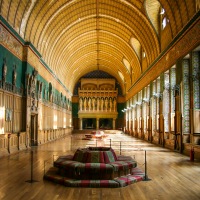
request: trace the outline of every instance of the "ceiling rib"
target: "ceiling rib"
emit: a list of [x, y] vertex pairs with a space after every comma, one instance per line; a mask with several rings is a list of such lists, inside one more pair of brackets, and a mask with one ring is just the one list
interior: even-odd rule
[[96, 28], [97, 42], [97, 70], [99, 70], [99, 0], [96, 0]]

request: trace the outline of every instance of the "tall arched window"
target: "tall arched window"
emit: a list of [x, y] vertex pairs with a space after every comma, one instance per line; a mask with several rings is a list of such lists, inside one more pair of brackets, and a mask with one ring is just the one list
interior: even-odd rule
[[131, 45], [137, 55], [139, 60], [141, 60], [141, 44], [140, 43], [136, 38], [132, 37], [131, 36], [130, 43]]
[[124, 58], [123, 59], [122, 61], [129, 73], [131, 73], [131, 66], [128, 60]]
[[166, 73], [165, 71], [164, 78], [164, 88], [165, 88], [163, 92], [163, 107], [164, 123], [164, 131], [169, 133], [169, 104], [170, 94], [169, 90], [170, 92], [169, 88], [170, 90], [169, 75], [169, 71], [167, 71]]
[[157, 0], [146, 0], [145, 3], [145, 7], [147, 15], [149, 18], [157, 34], [159, 34], [159, 24], [160, 24], [159, 20], [160, 10], [161, 6], [159, 1]]

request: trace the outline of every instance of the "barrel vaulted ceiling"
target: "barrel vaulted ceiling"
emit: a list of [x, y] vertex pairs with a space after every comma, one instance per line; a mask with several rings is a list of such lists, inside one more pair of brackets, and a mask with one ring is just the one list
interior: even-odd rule
[[[159, 17], [164, 7], [170, 26], [172, 38], [176, 36], [178, 33], [186, 24], [193, 15], [195, 11], [195, 0], [98, 0], [0, 0], [0, 13], [7, 21], [21, 36], [24, 40], [32, 43], [42, 56], [42, 58], [48, 65], [64, 85], [72, 92], [75, 85], [80, 78], [84, 75], [95, 70], [101, 70], [106, 72], [115, 77], [125, 93], [140, 77], [161, 52], [160, 29]], [[142, 67], [142, 56], [141, 52], [145, 53], [147, 68]]]

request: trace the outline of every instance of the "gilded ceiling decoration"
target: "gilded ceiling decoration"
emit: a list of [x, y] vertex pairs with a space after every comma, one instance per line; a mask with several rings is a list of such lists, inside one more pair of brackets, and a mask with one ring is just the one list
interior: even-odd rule
[[[176, 36], [194, 14], [196, 0], [98, 0], [0, 0], [0, 13], [8, 22], [21, 36], [24, 40], [32, 43], [42, 56], [42, 58], [53, 71], [60, 81], [71, 91], [72, 91], [80, 78], [86, 74], [96, 70], [101, 70], [115, 77], [121, 86], [124, 93], [136, 82], [149, 66], [158, 56], [161, 52], [160, 29], [160, 17], [164, 8], [171, 30], [172, 38]], [[142, 67], [143, 54], [145, 57], [146, 67]]]

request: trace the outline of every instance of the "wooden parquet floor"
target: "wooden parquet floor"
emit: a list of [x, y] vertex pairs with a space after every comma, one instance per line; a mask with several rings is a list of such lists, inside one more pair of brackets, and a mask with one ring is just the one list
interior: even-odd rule
[[[190, 162], [189, 157], [180, 154], [154, 145], [126, 135], [124, 134], [118, 133], [116, 134], [109, 134], [105, 140], [83, 140], [84, 134], [76, 134], [36, 147], [32, 147], [33, 157], [33, 168], [32, 179], [31, 176], [31, 150], [26, 150], [8, 157], [0, 158], [0, 199], [3, 200], [200, 200], [200, 162], [198, 161]], [[123, 188], [70, 188], [57, 184], [43, 180], [44, 167], [46, 171], [52, 164], [54, 156], [58, 155], [73, 154], [78, 147], [95, 146], [109, 146], [110, 142], [118, 155], [120, 153], [119, 149], [121, 145], [121, 154], [126, 155], [134, 156], [138, 162], [138, 166], [144, 170], [145, 152], [146, 150], [147, 170], [148, 178], [152, 180], [139, 182]], [[35, 180], [38, 182], [29, 183], [30, 180]]]

